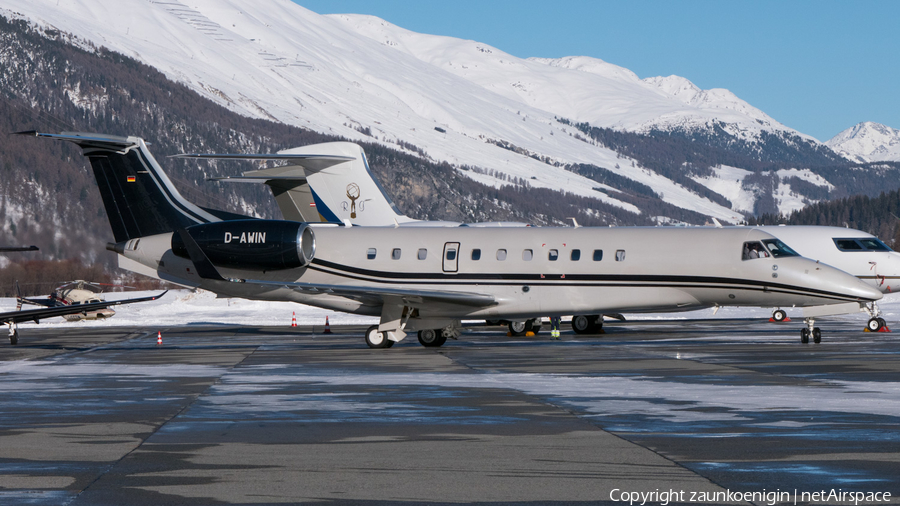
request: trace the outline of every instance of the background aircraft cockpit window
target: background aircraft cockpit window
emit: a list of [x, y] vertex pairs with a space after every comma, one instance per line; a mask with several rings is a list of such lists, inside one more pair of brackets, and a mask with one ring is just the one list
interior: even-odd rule
[[773, 257], [777, 258], [795, 256], [801, 256], [781, 241], [777, 239], [768, 239], [762, 241], [771, 253]]
[[481, 250], [479, 249], [473, 249], [471, 255], [471, 259], [474, 261], [480, 260], [481, 254]]
[[891, 249], [881, 241], [876, 238], [862, 238], [857, 240], [868, 250], [871, 251], [891, 251]]
[[392, 251], [391, 258], [394, 260], [399, 260], [401, 256], [401, 249], [399, 248], [394, 248]]
[[849, 252], [874, 251], [891, 251], [891, 249], [877, 238], [834, 238], [833, 240], [837, 248], [842, 251]]
[[507, 255], [507, 250], [505, 249], [499, 249], [497, 252], [496, 257], [498, 261], [503, 261], [506, 259]]
[[571, 251], [571, 255], [570, 257], [571, 261], [579, 261], [580, 259], [580, 249], [574, 249]]
[[524, 261], [531, 261], [533, 257], [533, 250], [529, 249], [524, 249], [523, 252], [522, 257]]
[[368, 248], [367, 253], [367, 259], [371, 260], [376, 258], [376, 248]]
[[420, 248], [417, 253], [417, 256], [418, 260], [425, 260], [427, 257], [427, 249], [425, 248]]
[[550, 249], [548, 255], [548, 260], [551, 261], [557, 261], [559, 257], [559, 253], [557, 249]]
[[750, 241], [744, 243], [742, 251], [742, 260], [749, 260], [759, 258], [764, 258], [769, 257], [769, 253], [761, 243], [757, 241]]
[[603, 257], [603, 251], [601, 250], [594, 250], [593, 253], [593, 261], [601, 261]]
[[864, 248], [854, 239], [839, 239], [835, 238], [834, 241], [838, 249], [842, 251], [864, 251]]

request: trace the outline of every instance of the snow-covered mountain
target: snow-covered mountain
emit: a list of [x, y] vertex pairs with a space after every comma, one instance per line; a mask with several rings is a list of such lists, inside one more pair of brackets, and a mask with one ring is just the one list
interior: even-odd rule
[[900, 131], [882, 124], [871, 122], [863, 122], [841, 132], [825, 143], [836, 152], [849, 159], [860, 162], [887, 161], [900, 161]]
[[[142, 61], [232, 111], [354, 139], [380, 142], [402, 150], [414, 145], [433, 160], [486, 169], [464, 174], [486, 184], [500, 186], [513, 180], [594, 198], [640, 214], [637, 206], [616, 198], [610, 187], [564, 169], [567, 164], [591, 164], [646, 185], [668, 203], [731, 223], [743, 219], [739, 211], [752, 211], [759, 185], [745, 184], [728, 169], [694, 180], [711, 189], [726, 186], [733, 209], [701, 196], [682, 185], [586, 138], [557, 118], [627, 131], [716, 129], [751, 143], [765, 134], [783, 135], [817, 144], [814, 139], [790, 129], [723, 89], [702, 90], [679, 76], [639, 79], [633, 72], [595, 58], [520, 59], [479, 42], [411, 32], [369, 15], [318, 15], [288, 0], [195, 0], [189, 3], [172, 0], [0, 0], [0, 13], [74, 36], [73, 42], [88, 47], [102, 46]], [[787, 185], [774, 195], [778, 208], [785, 211], [804, 205]], [[73, 103], [90, 103], [98, 97], [75, 88], [67, 92]], [[818, 181], [806, 170], [805, 180]]]

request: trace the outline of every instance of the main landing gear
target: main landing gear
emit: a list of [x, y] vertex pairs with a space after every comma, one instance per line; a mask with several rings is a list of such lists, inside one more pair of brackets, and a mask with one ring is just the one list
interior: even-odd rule
[[426, 329], [418, 331], [418, 340], [420, 344], [426, 347], [441, 347], [449, 337], [443, 332], [443, 329]]
[[525, 335], [529, 332], [535, 334], [539, 333], [542, 327], [541, 320], [538, 318], [522, 321], [510, 321], [508, 325], [510, 335], [515, 336], [521, 336]]
[[806, 318], [804, 323], [807, 325], [807, 328], [801, 329], [801, 343], [805, 344], [809, 343], [810, 338], [812, 336], [813, 342], [817, 344], [821, 342], [821, 330], [817, 327], [813, 326], [815, 322], [813, 318]]
[[772, 315], [772, 319], [776, 322], [783, 322], [787, 319], [787, 315], [785, 311], [780, 309], [778, 309], [774, 311]]
[[603, 321], [601, 315], [574, 315], [571, 321], [572, 330], [577, 334], [592, 334], [600, 332], [602, 329]]
[[366, 344], [371, 348], [391, 348], [395, 342], [388, 339], [387, 333], [378, 331], [378, 325], [373, 325], [366, 330], [365, 335]]

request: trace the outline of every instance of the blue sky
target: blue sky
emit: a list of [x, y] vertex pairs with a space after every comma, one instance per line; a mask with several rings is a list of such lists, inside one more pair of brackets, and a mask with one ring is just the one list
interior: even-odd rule
[[409, 30], [481, 41], [518, 57], [588, 55], [631, 69], [640, 77], [676, 74], [687, 78], [702, 88], [726, 88], [784, 124], [823, 141], [862, 121], [873, 121], [900, 129], [900, 1], [635, 1], [607, 2], [596, 0], [294, 0], [319, 14], [342, 13], [372, 14]]

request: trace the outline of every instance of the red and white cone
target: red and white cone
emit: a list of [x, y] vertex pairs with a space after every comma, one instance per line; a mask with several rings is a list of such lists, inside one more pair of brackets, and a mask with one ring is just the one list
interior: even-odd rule
[[323, 334], [331, 334], [330, 326], [329, 322], [329, 318], [326, 314], [326, 320], [324, 329]]
[[297, 327], [295, 312], [292, 312], [292, 322], [291, 327]]
[[161, 334], [160, 330], [159, 332], [158, 330], [157, 345], [161, 345], [163, 344]]

